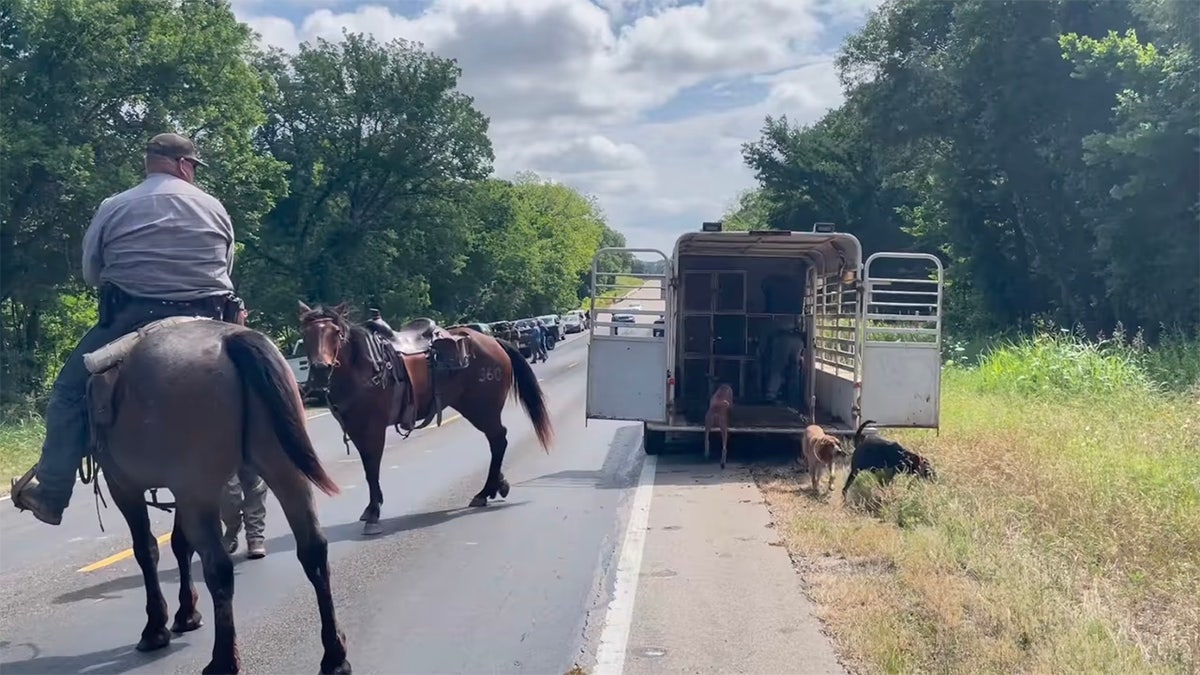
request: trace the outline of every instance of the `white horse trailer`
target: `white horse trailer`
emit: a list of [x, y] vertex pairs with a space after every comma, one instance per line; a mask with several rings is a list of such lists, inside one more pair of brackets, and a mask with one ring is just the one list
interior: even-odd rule
[[[729, 383], [735, 392], [730, 433], [796, 434], [813, 421], [835, 435], [849, 435], [862, 421], [875, 420], [874, 427], [938, 428], [940, 411], [942, 266], [937, 256], [911, 253], [875, 253], [863, 261], [861, 244], [853, 235], [816, 228], [812, 231], [694, 232], [680, 236], [671, 257], [652, 249], [603, 248], [593, 261], [590, 347], [588, 351], [587, 419], [643, 421], [646, 453], [657, 454], [670, 434], [701, 432], [710, 396], [721, 383]], [[801, 330], [805, 344], [789, 396], [767, 403], [764, 394], [766, 340], [795, 326]], [[616, 289], [632, 293], [608, 309], [593, 304], [615, 275], [596, 266], [615, 257], [604, 253], [650, 253], [661, 257], [663, 274], [622, 275], [640, 277], [645, 285]], [[613, 322], [613, 315], [634, 315], [635, 324]]]

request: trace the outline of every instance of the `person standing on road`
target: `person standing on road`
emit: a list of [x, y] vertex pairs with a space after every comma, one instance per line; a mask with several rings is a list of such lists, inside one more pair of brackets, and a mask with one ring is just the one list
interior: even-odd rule
[[547, 351], [545, 347], [545, 329], [540, 320], [535, 320], [532, 329], [532, 345], [534, 357], [531, 362], [537, 363], [539, 360], [543, 362], [547, 361]]
[[88, 284], [99, 288], [99, 319], [68, 356], [53, 385], [45, 415], [46, 435], [38, 463], [12, 484], [11, 499], [17, 509], [31, 511], [36, 518], [50, 525], [59, 525], [74, 490], [76, 469], [88, 451], [89, 435], [86, 389], [90, 374], [84, 365], [83, 356], [153, 321], [172, 316], [200, 316], [237, 323], [245, 307], [235, 294], [230, 275], [234, 259], [234, 232], [229, 215], [221, 202], [194, 184], [197, 167], [208, 166], [197, 155], [193, 141], [171, 132], [154, 136], [144, 149], [145, 178], [139, 185], [103, 200], [83, 236], [82, 275]]
[[264, 533], [266, 508], [265, 500], [268, 489], [266, 485], [251, 465], [244, 465], [227, 483], [221, 506], [221, 518], [224, 525], [223, 545], [231, 555], [238, 549], [238, 535], [244, 521], [248, 558], [253, 559], [263, 558], [266, 554]]

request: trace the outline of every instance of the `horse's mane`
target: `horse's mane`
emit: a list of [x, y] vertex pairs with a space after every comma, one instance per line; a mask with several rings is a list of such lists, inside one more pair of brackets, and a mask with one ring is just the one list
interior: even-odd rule
[[328, 308], [323, 305], [317, 305], [300, 317], [302, 324], [323, 319], [332, 320], [346, 335], [354, 335], [358, 337], [364, 337], [367, 333], [367, 329], [357, 322], [350, 321], [347, 315], [340, 314], [332, 308]]

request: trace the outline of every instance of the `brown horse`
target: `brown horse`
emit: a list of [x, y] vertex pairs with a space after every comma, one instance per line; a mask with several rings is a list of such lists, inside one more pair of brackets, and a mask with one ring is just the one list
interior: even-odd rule
[[[95, 457], [105, 475], [111, 496], [130, 526], [133, 552], [143, 575], [147, 596], [147, 622], [136, 649], [144, 652], [167, 646], [173, 633], [195, 630], [202, 625], [191, 575], [192, 553], [199, 552], [215, 612], [215, 639], [211, 659], [203, 673], [237, 673], [240, 667], [233, 613], [234, 572], [231, 558], [221, 543], [220, 500], [225, 483], [245, 461], [253, 464], [279, 500], [296, 540], [297, 555], [317, 595], [324, 652], [320, 667], [321, 673], [351, 673], [343, 635], [337, 623], [331, 592], [326, 540], [319, 525], [309, 481], [328, 495], [339, 490], [321, 464], [307, 434], [304, 411], [290, 367], [268, 337], [242, 326], [210, 320], [196, 320], [151, 331], [132, 347], [119, 366], [92, 376], [89, 391]], [[158, 546], [152, 533], [144, 492], [159, 488], [168, 488], [175, 499], [175, 521], [170, 543], [180, 572], [180, 607], [168, 631], [168, 609], [157, 574]]]
[[346, 302], [333, 308], [311, 307], [299, 302], [301, 331], [309, 363], [309, 390], [326, 392], [332, 413], [360, 453], [369, 489], [369, 502], [360, 518], [365, 536], [382, 533], [379, 521], [383, 497], [379, 479], [387, 428], [393, 425], [408, 431], [425, 426], [446, 407], [451, 407], [486, 436], [492, 456], [484, 486], [469, 504], [473, 507], [486, 506], [488, 499], [507, 496], [511, 487], [500, 470], [507, 447], [507, 431], [500, 418], [509, 393], [516, 394], [533, 423], [539, 442], [548, 453], [553, 432], [543, 394], [533, 370], [514, 346], [466, 327], [443, 329], [427, 319], [419, 319], [395, 331], [377, 317], [364, 324], [351, 324], [346, 315]]

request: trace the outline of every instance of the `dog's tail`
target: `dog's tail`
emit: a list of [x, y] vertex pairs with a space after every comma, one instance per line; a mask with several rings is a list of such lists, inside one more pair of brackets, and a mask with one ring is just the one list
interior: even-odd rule
[[867, 420], [862, 422], [855, 432], [853, 439], [854, 447], [858, 447], [862, 440], [862, 431], [868, 426], [877, 423], [873, 420]]

